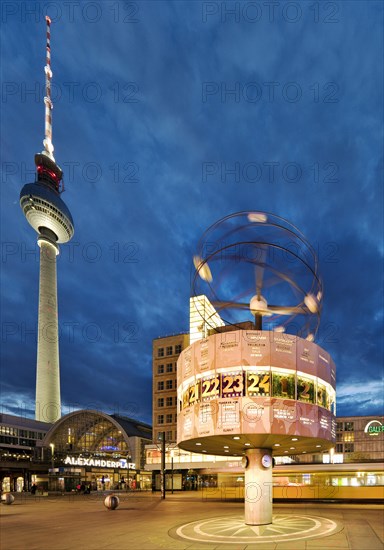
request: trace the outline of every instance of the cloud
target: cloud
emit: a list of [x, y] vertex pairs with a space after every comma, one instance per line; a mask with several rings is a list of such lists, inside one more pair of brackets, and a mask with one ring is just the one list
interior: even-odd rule
[[370, 415], [382, 415], [383, 411], [382, 392], [382, 378], [378, 376], [378, 380], [368, 380], [365, 376], [359, 379], [355, 379], [353, 383], [341, 383], [337, 385], [337, 412], [340, 416], [339, 407], [342, 411], [343, 416]]

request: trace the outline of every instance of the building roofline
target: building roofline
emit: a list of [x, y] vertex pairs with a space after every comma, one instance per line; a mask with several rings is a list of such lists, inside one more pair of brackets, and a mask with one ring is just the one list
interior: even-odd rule
[[384, 419], [384, 417], [382, 414], [379, 414], [375, 415], [360, 415], [342, 416], [336, 415], [335, 417], [336, 421], [340, 420], [349, 419], [347, 420], [355, 419], [357, 420], [362, 419], [366, 419], [370, 418], [375, 419], [379, 418], [380, 419]]
[[21, 416], [13, 415], [5, 413], [0, 413], [0, 424], [8, 424], [19, 427], [26, 427], [44, 430], [48, 431], [53, 425], [53, 423], [44, 422], [30, 418], [26, 416]]
[[165, 335], [161, 336], [159, 336], [153, 339], [154, 342], [156, 340], [168, 338], [174, 336], [180, 336], [182, 335], [189, 336], [189, 331], [182, 331], [184, 332], [179, 332]]

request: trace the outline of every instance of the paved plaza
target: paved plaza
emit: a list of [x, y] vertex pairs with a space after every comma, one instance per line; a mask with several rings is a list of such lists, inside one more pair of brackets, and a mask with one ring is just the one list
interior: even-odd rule
[[384, 508], [376, 505], [275, 504], [273, 525], [264, 527], [250, 527], [243, 524], [243, 503], [237, 502], [202, 500], [200, 493], [169, 493], [164, 501], [158, 493], [121, 493], [119, 508], [111, 512], [104, 507], [104, 495], [95, 493], [90, 495], [36, 496], [17, 494], [13, 505], [1, 505], [1, 537], [0, 546], [2, 550], [73, 550], [96, 550], [101, 549], [128, 550], [158, 550], [162, 549], [187, 550], [280, 550], [323, 549], [384, 550]]

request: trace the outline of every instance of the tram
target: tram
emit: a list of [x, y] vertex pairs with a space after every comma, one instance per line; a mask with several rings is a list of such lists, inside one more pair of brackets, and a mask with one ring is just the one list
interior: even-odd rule
[[[384, 503], [384, 463], [372, 463], [314, 464], [279, 465], [274, 467], [273, 474], [272, 495], [275, 502], [293, 501], [356, 502]], [[201, 479], [203, 498], [219, 498], [223, 500], [243, 500], [247, 491], [244, 486], [244, 474], [239, 470], [232, 472], [201, 473]], [[249, 489], [255, 499], [258, 488], [252, 487]], [[268, 487], [263, 490], [270, 490]]]

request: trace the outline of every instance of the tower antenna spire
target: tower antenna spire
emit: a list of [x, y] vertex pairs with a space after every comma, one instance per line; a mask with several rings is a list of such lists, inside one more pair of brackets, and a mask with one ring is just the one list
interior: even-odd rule
[[47, 26], [46, 29], [46, 64], [44, 68], [46, 77], [45, 82], [46, 93], [44, 98], [45, 108], [45, 137], [43, 141], [44, 149], [42, 153], [48, 156], [51, 160], [55, 161], [53, 154], [54, 148], [52, 141], [52, 114], [53, 104], [51, 98], [51, 80], [52, 78], [51, 61], [50, 31], [51, 19], [47, 16], [45, 17]]

